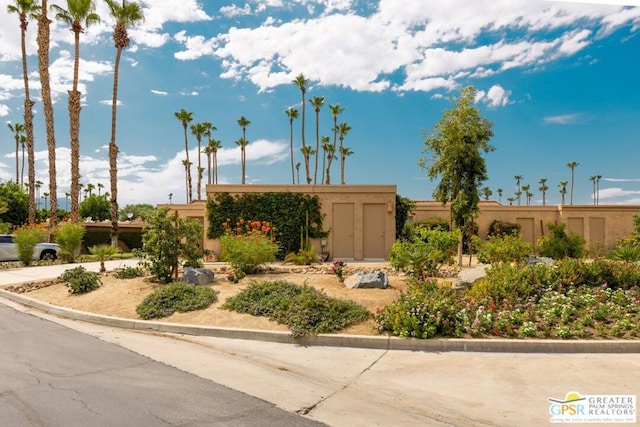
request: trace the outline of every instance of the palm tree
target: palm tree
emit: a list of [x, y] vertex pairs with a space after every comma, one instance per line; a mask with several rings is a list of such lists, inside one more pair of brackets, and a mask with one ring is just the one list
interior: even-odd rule
[[86, 190], [88, 193], [88, 194], [90, 198], [93, 194], [93, 190], [95, 189], [95, 185], [91, 183], [90, 183], [86, 185]]
[[[184, 135], [186, 162], [191, 163], [189, 159], [189, 152], [187, 130], [188, 124], [193, 120], [192, 116], [193, 112], [189, 112], [182, 108], [180, 111], [174, 113], [174, 116], [182, 123]], [[192, 194], [191, 175], [190, 166], [184, 171], [186, 172], [185, 179], [187, 192], [186, 193], [186, 202], [190, 203], [192, 199]]]
[[602, 177], [602, 175], [596, 175], [596, 205], [599, 205], [599, 183]]
[[521, 175], [518, 175], [514, 176], [515, 181], [516, 179], [517, 190], [516, 194], [518, 198], [517, 200], [519, 206], [521, 203], [521, 193], [522, 195], [520, 184], [523, 179], [523, 176]]
[[172, 204], [172, 201], [173, 193], [169, 193], [168, 196], [169, 200], [169, 204]]
[[44, 183], [42, 181], [38, 180], [35, 183], [35, 198], [38, 199], [38, 209], [39, 207], [40, 189]]
[[294, 120], [298, 118], [298, 109], [291, 107], [284, 111], [289, 119], [290, 129], [290, 157], [291, 167], [292, 179], [292, 183], [295, 184], [294, 165], [293, 141], [293, 124]]
[[514, 197], [508, 197], [507, 200], [509, 202], [509, 206], [511, 206], [514, 204], [512, 203], [516, 201], [516, 198]]
[[326, 184], [329, 185], [331, 181], [330, 175], [330, 171], [332, 162], [335, 157], [336, 147], [334, 144], [328, 144], [326, 150], [327, 161], [326, 176]]
[[589, 177], [589, 179], [593, 184], [593, 204], [596, 205], [596, 175]]
[[526, 195], [527, 202], [527, 206], [529, 206], [531, 201], [531, 199], [533, 196], [535, 194], [529, 191], [526, 191], [525, 195]]
[[208, 148], [212, 149], [211, 150], [213, 163], [213, 178], [211, 183], [218, 184], [218, 169], [217, 152], [221, 145], [221, 141], [216, 139], [210, 139], [208, 143]]
[[56, 226], [58, 221], [57, 203], [56, 162], [56, 148], [54, 118], [53, 105], [51, 94], [49, 71], [50, 31], [51, 20], [47, 16], [48, 7], [47, 0], [42, 0], [38, 17], [38, 32], [37, 36], [38, 54], [38, 66], [41, 89], [41, 96], [43, 105], [45, 120], [48, 153], [49, 173], [49, 186], [51, 195], [50, 226]]
[[355, 153], [347, 146], [344, 146], [340, 147], [341, 169], [341, 184], [345, 185], [345, 160], [347, 159], [345, 158]]
[[561, 193], [561, 205], [565, 205], [565, 198], [567, 191], [568, 181], [562, 181], [558, 184], [560, 195]]
[[542, 196], [542, 203], [544, 207], [546, 204], [546, 191], [550, 189], [549, 188], [546, 184], [547, 183], [547, 179], [545, 178], [541, 178], [539, 181], [540, 187], [538, 188], [540, 192], [541, 190]]
[[[192, 163], [189, 159], [185, 159], [181, 161], [183, 162], [182, 163], [185, 168], [186, 174], [190, 176], [190, 168]], [[187, 201], [188, 204], [190, 202], [189, 195], [191, 187], [190, 184], [190, 180], [186, 180], [185, 183], [186, 187]]]
[[21, 188], [24, 188], [24, 178], [25, 156], [25, 148], [27, 144], [27, 139], [26, 135], [21, 135], [20, 140], [21, 150], [22, 152], [21, 167], [20, 184]]
[[[292, 82], [299, 88], [301, 92], [302, 102], [302, 115], [301, 126], [302, 146], [302, 150], [303, 154], [308, 151], [305, 150], [306, 145], [305, 132], [305, 125], [306, 107], [305, 102], [306, 86], [309, 81], [301, 72]], [[305, 157], [306, 182], [308, 185], [311, 181], [309, 167], [309, 159]]]
[[43, 193], [44, 203], [44, 209], [46, 210], [48, 205], [48, 201], [49, 193], [45, 192]]
[[[521, 188], [524, 192], [526, 196], [529, 194], [530, 186], [531, 185], [523, 185]], [[530, 201], [528, 197], [527, 198], [527, 207], [530, 203]]]
[[35, 173], [33, 121], [33, 107], [34, 103], [30, 97], [27, 62], [26, 43], [26, 34], [28, 23], [28, 19], [35, 19], [38, 15], [41, 9], [40, 5], [36, 4], [36, 0], [14, 0], [14, 4], [8, 5], [6, 10], [10, 13], [15, 13], [19, 15], [21, 34], [21, 46], [23, 77], [25, 93], [24, 108], [24, 124], [26, 133], [29, 169], [28, 178], [29, 187], [28, 196], [28, 221], [30, 225], [35, 224], [36, 218], [35, 187]]
[[297, 174], [297, 183], [300, 184], [300, 169], [301, 163], [299, 162], [297, 162], [295, 166]]
[[16, 178], [15, 180], [16, 184], [19, 184], [19, 155], [20, 141], [23, 134], [25, 130], [23, 123], [17, 123], [13, 126], [10, 122], [6, 124], [12, 133], [14, 133], [15, 143], [15, 168]]
[[323, 160], [322, 165], [322, 169], [321, 184], [325, 184], [325, 173], [326, 173], [325, 169], [327, 157], [328, 152], [327, 151], [330, 144], [330, 137], [328, 136], [323, 136], [321, 137], [322, 149], [322, 156]]
[[503, 189], [498, 187], [497, 192], [499, 198], [498, 202], [501, 204], [501, 200], [503, 195]]
[[[330, 104], [329, 107], [333, 120], [333, 126], [332, 130], [334, 134], [333, 143], [334, 151], [334, 155], [337, 147], [337, 139], [339, 131], [338, 116], [345, 110], [338, 104]], [[327, 172], [327, 180], [326, 184], [330, 184], [329, 178], [329, 174]], [[328, 172], [330, 166], [329, 164], [327, 171]]]
[[516, 198], [517, 201], [518, 199], [518, 205], [520, 205], [520, 203], [522, 192], [523, 191], [519, 190], [514, 193], [514, 194]]
[[202, 151], [207, 157], [207, 174], [208, 172], [207, 178], [208, 176], [207, 184], [212, 184], [212, 157], [213, 149], [210, 144], [211, 143], [211, 139], [210, 138], [209, 143], [209, 144], [204, 147]]
[[97, 186], [98, 192], [98, 196], [102, 195], [101, 194], [101, 189], [104, 188], [104, 185], [100, 183], [98, 183]]
[[234, 142], [240, 147], [241, 153], [241, 174], [242, 172], [241, 183], [245, 185], [246, 169], [246, 146], [248, 145], [249, 141], [244, 138], [239, 139]]
[[113, 0], [105, 0], [109, 7], [112, 17], [116, 19], [116, 24], [113, 35], [116, 51], [116, 56], [114, 66], [114, 78], [112, 104], [111, 137], [109, 147], [110, 170], [111, 192], [111, 245], [116, 248], [118, 244], [118, 213], [117, 190], [117, 162], [118, 148], [116, 144], [116, 123], [118, 91], [119, 68], [122, 50], [129, 46], [130, 40], [127, 31], [127, 26], [135, 25], [144, 19], [142, 8], [138, 3], [133, 3], [122, 0], [122, 4]]
[[338, 151], [340, 155], [341, 165], [341, 184], [345, 185], [344, 176], [344, 164], [346, 156], [353, 154], [354, 152], [344, 155], [351, 150], [344, 151], [343, 141], [346, 136], [352, 128], [345, 122], [343, 122], [338, 125], [339, 137], [340, 145]]
[[95, 3], [91, 0], [67, 0], [67, 10], [57, 5], [52, 5], [52, 9], [56, 12], [56, 18], [61, 21], [69, 25], [74, 35], [74, 58], [73, 81], [72, 90], [68, 92], [68, 105], [70, 121], [71, 176], [71, 222], [78, 222], [78, 187], [80, 176], [79, 167], [80, 149], [79, 136], [81, 101], [81, 94], [78, 90], [80, 52], [80, 34], [86, 29], [82, 26], [88, 27], [93, 24], [100, 22], [100, 18], [95, 12]]
[[485, 201], [489, 201], [489, 200], [493, 193], [491, 189], [488, 187], [484, 187], [482, 190], [482, 191], [484, 198]]
[[[197, 142], [198, 164], [197, 168], [198, 172], [201, 168], [201, 144], [202, 136], [215, 129], [210, 122], [202, 122], [198, 123], [192, 124], [190, 128], [192, 133], [196, 138]], [[198, 173], [197, 188], [197, 200], [201, 200], [201, 194], [202, 178], [201, 173]]]
[[574, 172], [575, 168], [580, 164], [577, 162], [573, 161], [566, 164], [571, 170], [571, 177], [570, 198], [570, 205], [573, 205], [574, 184]]
[[325, 98], [320, 96], [315, 96], [309, 101], [314, 108], [315, 112], [316, 120], [316, 146], [315, 150], [316, 154], [315, 158], [314, 177], [313, 181], [314, 185], [317, 183], [318, 158], [320, 148], [319, 125], [319, 115], [322, 105], [324, 104]]

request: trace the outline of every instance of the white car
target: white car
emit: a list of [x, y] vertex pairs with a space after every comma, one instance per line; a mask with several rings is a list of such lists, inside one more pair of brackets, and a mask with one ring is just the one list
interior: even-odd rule
[[[0, 261], [18, 261], [17, 245], [14, 242], [14, 236], [9, 234], [0, 234]], [[52, 243], [40, 243], [35, 246], [33, 256], [33, 260], [53, 260], [57, 259], [60, 249], [59, 245]]]

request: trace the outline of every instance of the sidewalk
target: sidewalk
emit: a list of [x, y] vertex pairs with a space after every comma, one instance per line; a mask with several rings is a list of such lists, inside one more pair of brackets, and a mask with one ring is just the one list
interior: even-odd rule
[[[271, 402], [282, 408], [334, 426], [536, 426], [549, 424], [549, 397], [563, 398], [570, 390], [585, 394], [640, 394], [640, 359], [637, 354], [568, 354], [406, 351], [381, 349], [285, 344], [274, 342], [162, 333], [145, 333], [58, 317], [0, 298], [0, 302], [123, 347], [174, 367]], [[0, 284], [56, 277], [69, 266], [52, 266], [0, 271]], [[137, 260], [109, 261], [107, 269], [136, 264]], [[88, 263], [85, 268], [97, 271], [100, 263]]]

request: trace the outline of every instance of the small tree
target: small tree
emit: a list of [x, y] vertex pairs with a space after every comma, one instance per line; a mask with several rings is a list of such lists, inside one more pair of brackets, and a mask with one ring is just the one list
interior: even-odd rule
[[82, 240], [86, 230], [83, 225], [74, 223], [62, 223], [54, 229], [55, 242], [61, 247], [61, 256], [68, 262], [75, 262], [80, 250]]
[[100, 272], [102, 273], [106, 271], [105, 265], [105, 261], [109, 259], [115, 255], [118, 251], [117, 249], [108, 244], [104, 244], [100, 245], [95, 245], [89, 248], [89, 252], [96, 257], [100, 264]]
[[38, 227], [25, 226], [16, 230], [14, 239], [17, 246], [18, 259], [23, 265], [28, 266], [32, 263], [35, 246], [44, 240], [46, 235], [43, 229]]
[[550, 234], [538, 240], [537, 244], [539, 248], [540, 255], [555, 259], [570, 258], [581, 258], [585, 256], [585, 252], [584, 247], [585, 243], [585, 239], [578, 234], [574, 233], [567, 234], [565, 230], [566, 224], [561, 224], [557, 225], [553, 223], [548, 223]]
[[79, 206], [79, 216], [82, 218], [90, 218], [95, 221], [103, 221], [110, 218], [110, 214], [111, 204], [107, 199], [106, 195], [96, 196], [98, 195], [91, 195], [82, 201]]
[[199, 221], [185, 218], [179, 218], [177, 214], [169, 215], [169, 209], [165, 208], [153, 212], [145, 221], [143, 236], [143, 251], [147, 258], [144, 263], [149, 270], [154, 280], [163, 283], [170, 283], [173, 278], [178, 279], [178, 269], [181, 258], [185, 260], [185, 265], [194, 266], [200, 265], [200, 246], [203, 236], [203, 228]]

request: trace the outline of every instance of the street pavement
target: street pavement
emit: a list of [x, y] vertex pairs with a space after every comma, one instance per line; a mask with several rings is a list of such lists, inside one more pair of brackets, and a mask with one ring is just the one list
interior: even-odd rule
[[[284, 410], [333, 426], [537, 426], [549, 424], [549, 398], [562, 398], [571, 391], [583, 394], [640, 395], [640, 359], [637, 353], [565, 353], [525, 352], [415, 351], [339, 346], [307, 345], [180, 334], [152, 333], [88, 323], [52, 315], [0, 298], [1, 302], [15, 309], [114, 344], [169, 366], [271, 403]], [[33, 280], [39, 275], [55, 278], [54, 271], [39, 273], [30, 268], [28, 273], [12, 272], [10, 279], [0, 270], [0, 284], [15, 283], [23, 274]], [[107, 265], [108, 269], [116, 268], [123, 260]], [[504, 348], [515, 348], [512, 340]]]

